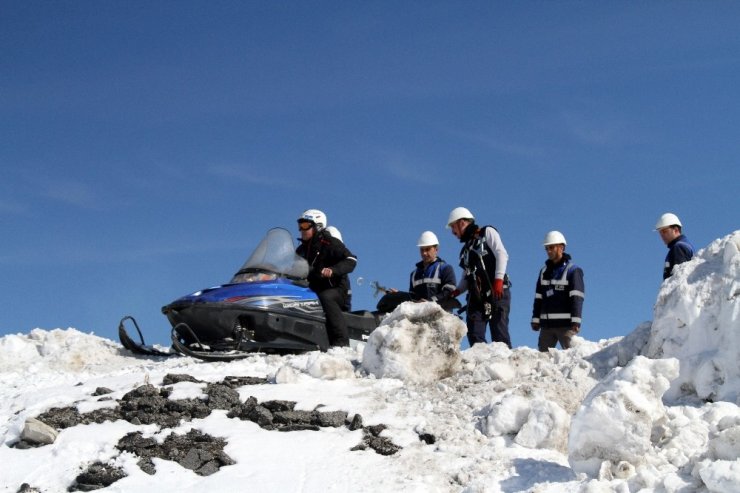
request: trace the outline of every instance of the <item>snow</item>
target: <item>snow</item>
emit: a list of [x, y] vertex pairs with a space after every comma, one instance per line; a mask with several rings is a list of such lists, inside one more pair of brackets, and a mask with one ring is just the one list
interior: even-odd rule
[[740, 315], [740, 232], [717, 240], [700, 252], [693, 261], [679, 265], [659, 293], [654, 312], [654, 321], [645, 354], [651, 358], [676, 357], [683, 362], [680, 375], [673, 383], [670, 397], [677, 398], [683, 394], [696, 395], [702, 399], [713, 400], [726, 400], [738, 403], [740, 392], [740, 333], [738, 325]]
[[464, 322], [457, 317], [444, 311], [437, 303], [417, 303], [407, 302], [402, 304], [391, 314], [385, 318], [383, 322], [369, 337], [363, 352], [362, 366], [368, 373], [381, 378], [398, 378], [409, 382], [430, 383], [452, 375], [460, 360], [460, 341], [467, 331]]
[[[16, 492], [24, 483], [44, 492], [65, 492], [81, 471], [96, 460], [117, 465], [128, 475], [104, 491], [170, 492], [227, 491], [252, 487], [261, 491], [574, 492], [740, 492], [740, 340], [740, 230], [701, 249], [692, 261], [679, 265], [657, 294], [653, 320], [640, 325], [625, 337], [595, 342], [577, 337], [571, 349], [541, 353], [529, 348], [510, 349], [500, 344], [477, 345], [461, 352], [458, 345], [466, 329], [459, 319], [428, 303], [405, 303], [388, 316], [363, 346], [287, 356], [257, 354], [232, 363], [207, 363], [184, 357], [162, 358], [134, 357], [117, 343], [69, 328], [0, 337], [0, 491]], [[228, 376], [264, 377], [269, 384], [237, 387], [240, 398], [295, 400], [297, 410], [338, 410], [361, 415], [365, 425], [385, 424], [382, 435], [403, 449], [386, 457], [370, 449], [351, 451], [362, 439], [362, 431], [347, 427], [285, 432], [266, 430], [249, 421], [229, 418], [223, 410], [169, 429], [120, 421], [75, 426], [61, 430], [53, 444], [31, 449], [13, 448], [27, 421], [54, 407], [76, 406], [81, 413], [115, 404], [92, 394], [97, 387], [108, 387], [114, 400], [143, 384], [161, 385], [165, 374], [189, 374], [204, 382], [217, 382]], [[225, 451], [236, 463], [202, 477], [172, 461], [154, 459], [156, 474], [143, 473], [132, 453], [120, 453], [114, 446], [126, 433], [138, 431], [162, 441], [171, 432], [182, 434], [194, 428], [227, 441]], [[206, 383], [182, 382], [172, 385], [169, 399], [203, 399]], [[425, 433], [435, 437], [432, 444], [418, 438]]]
[[574, 471], [587, 473], [591, 476], [603, 475], [602, 469], [605, 465], [612, 470], [606, 473], [616, 474], [618, 470], [626, 468], [632, 469], [643, 464], [652, 448], [652, 431], [665, 420], [665, 409], [661, 398], [670, 385], [670, 380], [677, 378], [679, 362], [674, 359], [651, 360], [639, 355], [628, 366], [614, 370], [606, 379], [595, 386], [571, 421], [568, 449], [570, 463]]

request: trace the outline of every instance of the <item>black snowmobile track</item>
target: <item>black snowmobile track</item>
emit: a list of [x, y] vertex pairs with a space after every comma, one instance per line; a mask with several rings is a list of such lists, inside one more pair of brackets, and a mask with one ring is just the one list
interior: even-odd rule
[[[131, 316], [126, 316], [121, 319], [118, 326], [119, 339], [123, 346], [130, 351], [136, 354], [167, 357], [175, 355], [177, 353], [169, 352], [165, 352], [157, 349], [152, 346], [146, 345], [141, 331], [135, 319]], [[125, 328], [125, 324], [127, 320], [131, 321], [136, 329], [140, 339], [140, 343], [135, 342], [129, 335]]]

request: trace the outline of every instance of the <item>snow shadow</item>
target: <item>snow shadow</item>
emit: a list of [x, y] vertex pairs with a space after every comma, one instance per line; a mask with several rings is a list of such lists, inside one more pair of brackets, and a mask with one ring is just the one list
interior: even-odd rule
[[499, 486], [503, 492], [510, 493], [528, 491], [539, 483], [562, 483], [577, 480], [576, 474], [570, 468], [554, 462], [529, 458], [523, 458], [519, 459], [514, 459], [512, 463], [516, 472], [516, 476], [510, 477], [500, 482]]

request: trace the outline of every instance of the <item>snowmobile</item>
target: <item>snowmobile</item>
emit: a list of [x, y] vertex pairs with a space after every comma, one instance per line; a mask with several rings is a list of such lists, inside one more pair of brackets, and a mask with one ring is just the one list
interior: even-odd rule
[[[244, 358], [255, 352], [294, 353], [316, 350], [327, 351], [329, 343], [323, 310], [316, 294], [308, 286], [309, 265], [306, 260], [296, 254], [292, 236], [285, 228], [275, 228], [270, 230], [245, 263], [227, 284], [204, 289], [177, 299], [161, 309], [171, 325], [172, 352], [164, 352], [146, 344], [134, 317], [126, 316], [119, 322], [119, 338], [124, 347], [136, 353], [168, 357], [176, 352], [205, 360], [226, 361]], [[385, 310], [344, 312], [350, 341], [363, 341], [378, 326], [384, 313], [410, 298], [389, 292], [377, 304]], [[128, 321], [133, 323], [141, 342], [137, 343], [128, 334], [125, 326]]]

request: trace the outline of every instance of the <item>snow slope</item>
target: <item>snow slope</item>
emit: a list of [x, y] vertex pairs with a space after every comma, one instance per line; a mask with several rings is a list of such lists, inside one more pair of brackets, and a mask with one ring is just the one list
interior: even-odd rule
[[[542, 354], [527, 348], [510, 349], [500, 344], [481, 345], [459, 352], [464, 327], [458, 319], [426, 303], [401, 305], [362, 347], [290, 356], [257, 355], [232, 363], [207, 363], [181, 357], [167, 359], [134, 357], [117, 343], [71, 329], [12, 335], [0, 338], [0, 492], [16, 492], [24, 485], [45, 492], [66, 492], [81, 471], [95, 461], [112, 463], [128, 474], [104, 491], [170, 492], [255, 490], [272, 492], [294, 491], [637, 492], [740, 492], [740, 413], [738, 395], [740, 308], [740, 234], [740, 230], [703, 248], [691, 262], [680, 265], [658, 293], [653, 322], [641, 325], [626, 337], [595, 342], [577, 338], [573, 349]], [[93, 394], [98, 387], [109, 387], [113, 400], [146, 383], [161, 386], [165, 374], [189, 374], [205, 382], [217, 382], [228, 376], [266, 377], [270, 383], [238, 387], [240, 399], [297, 401], [297, 409], [339, 410], [361, 415], [365, 425], [385, 424], [382, 434], [402, 449], [387, 457], [369, 449], [351, 451], [362, 439], [362, 431], [346, 427], [284, 432], [263, 429], [252, 422], [229, 418], [223, 410], [169, 429], [117, 420], [62, 429], [53, 444], [31, 449], [14, 448], [28, 419], [55, 407], [74, 405], [82, 413], [116, 404]], [[137, 458], [114, 448], [120, 438], [134, 430], [159, 439], [173, 431], [179, 435], [193, 428], [227, 440], [225, 451], [236, 463], [204, 477], [173, 462], [155, 458], [156, 473], [152, 476], [139, 469]], [[171, 385], [170, 399], [204, 399], [204, 383], [181, 382]]]

